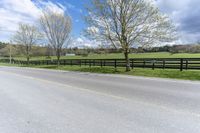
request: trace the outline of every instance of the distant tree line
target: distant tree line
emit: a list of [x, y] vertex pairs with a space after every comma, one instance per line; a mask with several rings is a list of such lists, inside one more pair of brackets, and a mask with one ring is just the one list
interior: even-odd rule
[[157, 47], [147, 48], [138, 48], [138, 50], [136, 51], [141, 52], [170, 52], [171, 54], [182, 53], [200, 53], [200, 44], [189, 44], [187, 45], [177, 45], [169, 46], [169, 45]]
[[[130, 53], [137, 53], [154, 52], [168, 52], [172, 54], [181, 53], [200, 53], [200, 44], [189, 44], [185, 45], [167, 45], [156, 47], [151, 47], [145, 48], [141, 47], [135, 48], [130, 48]], [[97, 54], [101, 54], [118, 53], [122, 53], [123, 51], [123, 49], [121, 48], [89, 48], [82, 48], [80, 49], [77, 47], [74, 48], [66, 49], [66, 52], [71, 53], [73, 53], [77, 55], [87, 55], [92, 53]]]
[[[137, 53], [156, 52], [168, 52], [172, 54], [183, 53], [200, 53], [200, 44], [191, 44], [189, 45], [172, 45], [174, 46], [167, 45], [158, 47], [144, 48], [140, 47], [136, 48], [130, 48], [130, 53]], [[90, 54], [103, 54], [118, 53], [122, 53], [123, 49], [109, 48], [96, 48], [86, 47], [84, 48], [72, 47], [70, 48], [63, 48], [62, 52], [61, 53], [60, 52], [61, 56], [65, 56], [67, 54], [74, 54], [74, 55], [86, 57], [87, 56]], [[31, 57], [42, 56], [46, 56], [47, 60], [51, 58], [51, 56], [56, 56], [56, 54], [53, 48], [48, 46], [33, 46], [31, 51], [30, 54]], [[15, 56], [25, 56], [26, 54], [25, 46], [21, 45], [16, 45], [12, 44], [12, 55]], [[7, 57], [9, 57], [9, 53], [10, 45], [11, 44], [7, 43], [0, 42], [0, 56]]]

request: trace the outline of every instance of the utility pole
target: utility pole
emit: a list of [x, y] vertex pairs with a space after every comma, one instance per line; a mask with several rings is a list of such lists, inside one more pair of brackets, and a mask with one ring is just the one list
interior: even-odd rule
[[9, 48], [10, 61], [10, 64], [12, 64], [12, 48], [11, 50], [12, 41], [10, 41]]

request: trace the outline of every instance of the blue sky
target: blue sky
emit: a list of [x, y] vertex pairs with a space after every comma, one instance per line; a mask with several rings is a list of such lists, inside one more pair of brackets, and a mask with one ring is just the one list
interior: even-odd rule
[[[14, 33], [17, 29], [20, 22], [27, 23], [32, 23], [30, 24], [36, 23], [41, 13], [41, 7], [47, 7], [52, 8], [60, 11], [69, 13], [73, 20], [73, 28], [72, 35], [74, 42], [84, 45], [89, 46], [93, 45], [95, 42], [84, 37], [83, 37], [81, 33], [86, 26], [85, 26], [83, 18], [86, 13], [84, 7], [90, 0], [0, 0], [0, 41], [4, 41], [8, 42]], [[170, 16], [173, 21], [178, 27], [178, 31], [180, 35], [179, 43], [191, 43], [195, 42], [200, 41], [200, 0], [156, 0], [156, 4], [162, 12]]]
[[50, 0], [55, 3], [59, 3], [66, 7], [66, 12], [68, 12], [72, 18], [73, 22], [73, 32], [72, 34], [76, 37], [80, 36], [83, 29], [84, 29], [85, 25], [84, 20], [84, 16], [86, 12], [85, 11], [84, 5], [86, 4], [87, 0]]
[[[69, 14], [72, 17], [73, 23], [72, 37], [76, 38], [79, 42], [80, 44], [81, 42], [79, 41], [85, 41], [89, 43], [87, 39], [82, 36], [82, 32], [85, 27], [84, 18], [85, 13], [86, 15], [85, 6], [83, 5], [87, 4], [88, 0], [0, 0], [0, 19], [1, 17], [0, 26], [0, 41], [4, 41], [8, 42], [12, 36], [13, 34], [17, 29], [18, 25], [20, 22], [27, 23], [36, 23], [40, 15], [40, 11], [45, 7], [55, 8], [56, 9], [62, 11]], [[80, 37], [82, 38], [80, 40], [79, 36]]]
[[[82, 31], [85, 27], [84, 16], [86, 13], [84, 6], [88, 3], [88, 0], [42, 0], [46, 2], [50, 1], [55, 4], [56, 4], [62, 8], [62, 6], [65, 7], [65, 12], [69, 14], [72, 18], [73, 22], [73, 27], [72, 36], [77, 37], [81, 35]], [[37, 0], [33, 0], [33, 2], [37, 3], [39, 1]]]

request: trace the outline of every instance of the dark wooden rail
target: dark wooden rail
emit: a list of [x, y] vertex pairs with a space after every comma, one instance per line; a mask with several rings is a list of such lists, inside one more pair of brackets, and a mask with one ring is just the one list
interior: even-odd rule
[[[150, 68], [154, 69], [158, 68], [163, 69], [179, 69], [180, 71], [192, 69], [200, 70], [200, 58], [135, 58], [131, 58], [130, 61], [130, 65], [132, 69], [135, 68]], [[120, 67], [125, 67], [126, 65], [125, 60], [123, 59], [63, 59], [61, 60], [60, 61], [60, 65], [67, 65], [74, 66], [72, 65], [86, 66], [92, 67], [93, 66], [98, 66], [102, 67], [107, 66], [111, 66], [115, 68]], [[57, 60], [41, 60], [33, 61], [33, 60], [28, 63], [31, 65], [57, 65]], [[27, 61], [18, 60], [14, 60], [13, 58], [12, 63], [22, 65], [27, 65]], [[8, 59], [0, 59], [0, 62], [8, 63], [11, 61]]]

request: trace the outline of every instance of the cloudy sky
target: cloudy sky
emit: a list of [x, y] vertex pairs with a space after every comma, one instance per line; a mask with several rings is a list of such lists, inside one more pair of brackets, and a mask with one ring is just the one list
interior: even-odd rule
[[168, 14], [172, 19], [177, 26], [178, 24], [178, 29], [181, 36], [181, 37], [180, 41], [184, 43], [190, 43], [198, 41], [200, 41], [200, 4], [200, 0], [157, 0], [157, 4], [161, 11]]
[[[43, 7], [48, 7], [52, 9], [58, 10], [62, 12], [68, 12], [73, 19], [73, 31], [72, 35], [79, 44], [91, 46], [94, 42], [92, 42], [82, 36], [81, 33], [85, 26], [83, 19], [83, 15], [85, 14], [84, 5], [87, 4], [88, 0], [0, 0], [0, 41], [8, 41], [12, 35], [17, 29], [17, 25], [21, 22], [30, 23], [35, 23], [39, 16]], [[181, 37], [179, 41], [181, 43], [190, 43], [195, 42], [200, 40], [200, 0], [156, 0], [156, 3], [162, 12], [167, 13], [178, 27], [179, 33]]]

